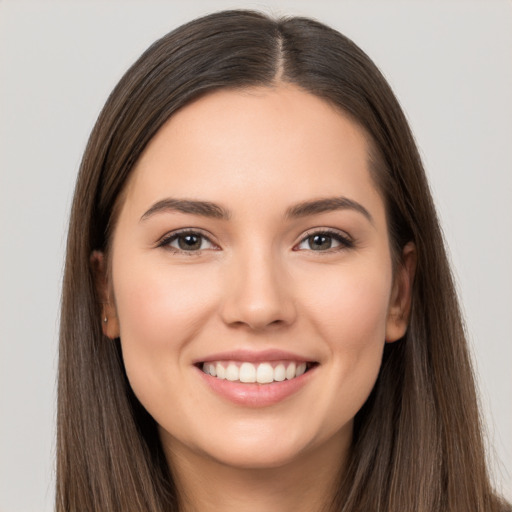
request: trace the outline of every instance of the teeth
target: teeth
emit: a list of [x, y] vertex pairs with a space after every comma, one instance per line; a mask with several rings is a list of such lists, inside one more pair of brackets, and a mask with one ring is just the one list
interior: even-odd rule
[[239, 379], [239, 368], [236, 364], [232, 363], [230, 363], [227, 368], [226, 371], [226, 379], [230, 381], [238, 381]]
[[280, 382], [285, 380], [286, 378], [286, 369], [284, 365], [285, 364], [278, 364], [274, 369], [274, 380]]
[[[219, 363], [218, 362], [215, 366], [215, 369], [217, 378], [221, 379], [225, 379], [226, 377], [226, 371], [224, 367]], [[210, 375], [212, 375], [211, 372]]]
[[203, 371], [208, 374], [219, 379], [225, 379], [231, 381], [238, 381], [244, 383], [254, 383], [267, 384], [275, 381], [280, 382], [298, 377], [304, 374], [308, 365], [304, 362], [297, 363], [293, 362], [284, 362], [274, 363], [266, 362], [254, 364], [249, 362], [241, 362], [227, 361], [225, 362], [212, 362], [204, 363], [202, 367]]
[[295, 377], [296, 367], [295, 363], [291, 363], [286, 369], [286, 379], [289, 380], [293, 379]]
[[217, 375], [216, 371], [216, 367], [214, 364], [210, 364], [206, 363], [204, 366], [203, 371], [204, 369], [205, 373], [212, 375], [210, 376], [215, 376]]
[[297, 377], [305, 373], [306, 368], [306, 364], [304, 363], [302, 363], [298, 365], [296, 370], [296, 374], [295, 376]]
[[274, 378], [274, 371], [272, 367], [269, 363], [263, 363], [258, 365], [257, 372], [257, 383], [268, 383], [273, 382]]
[[256, 382], [257, 372], [255, 367], [252, 363], [244, 362], [240, 367], [240, 373], [239, 378], [240, 382], [248, 383], [252, 383]]

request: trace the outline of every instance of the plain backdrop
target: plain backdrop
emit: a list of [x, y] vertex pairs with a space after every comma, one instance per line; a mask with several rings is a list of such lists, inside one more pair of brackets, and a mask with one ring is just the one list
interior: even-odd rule
[[512, 499], [512, 97], [512, 3], [505, 1], [290, 1], [142, 1], [62, 2], [13, 0], [0, 2], [0, 512], [50, 511], [53, 507], [54, 482], [57, 328], [66, 228], [75, 177], [88, 135], [108, 94], [130, 64], [155, 39], [196, 16], [226, 8], [254, 8], [273, 14], [302, 14], [322, 20], [354, 39], [375, 61], [390, 82], [408, 117], [422, 154], [442, 220], [467, 321], [488, 429], [489, 449], [497, 485]]

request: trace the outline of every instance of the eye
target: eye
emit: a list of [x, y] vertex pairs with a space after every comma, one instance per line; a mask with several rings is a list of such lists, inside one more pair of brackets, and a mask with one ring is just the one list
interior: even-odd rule
[[339, 250], [345, 248], [350, 248], [354, 246], [353, 241], [340, 233], [327, 230], [317, 231], [309, 234], [304, 238], [301, 241], [293, 250], [310, 250], [318, 252], [323, 252], [335, 250]]
[[217, 249], [218, 247], [214, 244], [204, 235], [195, 231], [180, 231], [182, 232], [172, 233], [165, 237], [159, 242], [158, 246], [168, 248], [176, 252], [189, 252], [187, 253], [199, 252], [203, 250]]

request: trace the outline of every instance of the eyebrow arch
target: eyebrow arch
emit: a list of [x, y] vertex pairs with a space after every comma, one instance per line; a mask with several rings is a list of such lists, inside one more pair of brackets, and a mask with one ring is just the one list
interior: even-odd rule
[[167, 212], [177, 212], [202, 216], [217, 219], [226, 220], [230, 218], [230, 212], [213, 202], [183, 199], [167, 198], [157, 202], [148, 210], [143, 214], [140, 220], [141, 222], [158, 213]]
[[[227, 220], [231, 219], [231, 213], [222, 207], [212, 202], [206, 201], [182, 199], [171, 198], [167, 198], [157, 202], [153, 205], [142, 216], [140, 221], [143, 221], [158, 213], [169, 212], [177, 212], [202, 216], [216, 219]], [[373, 218], [367, 209], [359, 203], [346, 197], [334, 197], [301, 202], [289, 208], [286, 212], [286, 218], [295, 218], [324, 213], [339, 210], [349, 209], [357, 211], [363, 215], [373, 224], [374, 222]]]
[[343, 210], [347, 209], [354, 210], [360, 213], [372, 224], [374, 224], [374, 219], [368, 210], [361, 204], [355, 201], [345, 197], [332, 197], [322, 199], [302, 202], [288, 209], [285, 215], [289, 218], [294, 218], [308, 216], [339, 210]]

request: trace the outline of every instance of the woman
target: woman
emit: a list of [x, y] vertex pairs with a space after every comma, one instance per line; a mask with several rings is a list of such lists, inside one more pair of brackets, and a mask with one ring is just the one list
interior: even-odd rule
[[108, 100], [91, 135], [80, 170], [70, 224], [63, 295], [60, 355], [57, 498], [57, 510], [291, 510], [482, 511], [507, 510], [492, 491], [487, 474], [474, 385], [460, 314], [434, 208], [418, 153], [401, 109], [378, 69], [358, 47], [335, 31], [311, 20], [296, 18], [275, 21], [255, 12], [226, 11], [191, 22], [154, 43], [126, 73]]

